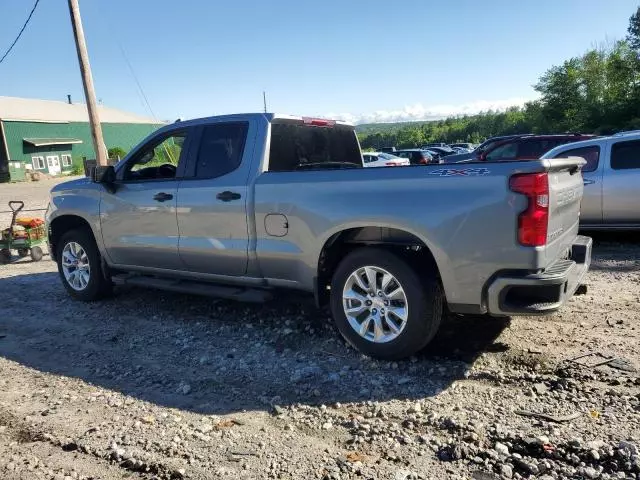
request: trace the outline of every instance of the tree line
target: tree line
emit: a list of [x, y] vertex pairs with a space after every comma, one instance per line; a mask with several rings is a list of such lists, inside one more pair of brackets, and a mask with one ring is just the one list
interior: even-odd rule
[[640, 8], [630, 17], [627, 38], [594, 48], [581, 55], [565, 61], [562, 65], [553, 66], [540, 77], [534, 88], [540, 95], [539, 99], [527, 103], [522, 107], [513, 107], [501, 112], [490, 111], [471, 116], [463, 116], [434, 121], [393, 124], [375, 124], [359, 126], [357, 130], [363, 150], [395, 145], [404, 148], [416, 147], [431, 142], [443, 142], [448, 143], [465, 142], [478, 143], [490, 136], [524, 133], [559, 133], [572, 132], [608, 134], [620, 131], [640, 129]]

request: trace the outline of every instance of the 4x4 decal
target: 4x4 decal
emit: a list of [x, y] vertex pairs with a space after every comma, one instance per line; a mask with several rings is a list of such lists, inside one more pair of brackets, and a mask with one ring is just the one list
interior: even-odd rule
[[482, 176], [487, 175], [491, 172], [488, 168], [484, 168], [476, 168], [456, 169], [452, 168], [444, 169], [440, 169], [429, 172], [429, 175], [435, 175], [443, 177], [456, 176]]

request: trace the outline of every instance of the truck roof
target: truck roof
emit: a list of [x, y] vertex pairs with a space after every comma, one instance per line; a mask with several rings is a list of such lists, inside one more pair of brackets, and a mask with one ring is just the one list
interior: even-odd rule
[[169, 128], [178, 124], [186, 126], [198, 125], [204, 123], [208, 123], [212, 121], [229, 121], [248, 120], [252, 118], [263, 118], [270, 122], [277, 120], [299, 122], [311, 124], [326, 122], [331, 122], [331, 125], [349, 127], [353, 127], [353, 124], [344, 121], [317, 117], [304, 116], [276, 113], [271, 113], [255, 112], [253, 113], [243, 113], [220, 115], [196, 118], [187, 120], [179, 120], [171, 124], [167, 125], [162, 129]]

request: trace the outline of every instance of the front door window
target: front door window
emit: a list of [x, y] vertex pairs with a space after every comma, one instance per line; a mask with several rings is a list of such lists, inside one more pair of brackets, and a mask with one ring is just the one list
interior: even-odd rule
[[186, 132], [178, 132], [161, 140], [154, 145], [147, 148], [141, 152], [127, 164], [124, 174], [124, 180], [128, 181], [145, 180], [171, 179], [175, 178], [183, 147], [186, 136]]

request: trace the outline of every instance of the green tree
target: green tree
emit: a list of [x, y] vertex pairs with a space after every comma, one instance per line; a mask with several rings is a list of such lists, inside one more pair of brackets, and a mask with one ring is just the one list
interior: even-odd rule
[[632, 48], [640, 52], [640, 7], [638, 7], [636, 13], [631, 16], [629, 20], [630, 23], [628, 29], [627, 41]]
[[108, 151], [108, 157], [114, 159], [118, 158], [121, 159], [125, 156], [127, 152], [122, 148], [118, 146], [107, 149], [109, 150]]

